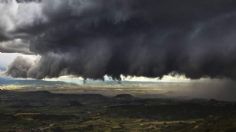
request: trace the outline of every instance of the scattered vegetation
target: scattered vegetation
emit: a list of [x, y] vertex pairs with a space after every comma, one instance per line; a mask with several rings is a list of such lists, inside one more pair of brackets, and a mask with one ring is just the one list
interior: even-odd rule
[[107, 97], [96, 94], [68, 95], [70, 94], [54, 94], [47, 92], [24, 92], [0, 91], [0, 131], [3, 132], [42, 132], [91, 132], [145, 132], [197, 132], [232, 132], [236, 131], [236, 115], [235, 117], [236, 104], [232, 102], [227, 102], [212, 100], [188, 100], [166, 99], [142, 99], [134, 97], [131, 95], [118, 95], [114, 97]]

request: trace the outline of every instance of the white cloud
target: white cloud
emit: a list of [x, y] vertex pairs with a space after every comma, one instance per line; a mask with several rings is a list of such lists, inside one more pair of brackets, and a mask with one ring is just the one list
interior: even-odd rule
[[61, 76], [57, 78], [46, 78], [43, 80], [48, 81], [60, 81], [68, 83], [81, 84], [83, 84], [83, 78], [81, 77], [77, 77], [72, 75], [69, 75], [65, 76]]
[[42, 8], [42, 4], [40, 3], [33, 2], [29, 3], [18, 3], [14, 0], [10, 0], [12, 1], [4, 2], [0, 3], [0, 17], [1, 15], [0, 24], [0, 30], [2, 30], [9, 36], [11, 36], [10, 32], [14, 31], [15, 30], [20, 27], [25, 26], [29, 26], [33, 24], [37, 21], [47, 21], [47, 19], [43, 14]]
[[121, 75], [121, 79], [124, 81], [130, 81], [145, 82], [188, 82], [192, 80], [188, 78], [185, 77], [187, 76], [181, 75], [172, 75], [168, 74], [170, 75], [166, 75], [161, 78], [152, 78], [144, 77], [130, 76], [124, 77], [126, 76]]

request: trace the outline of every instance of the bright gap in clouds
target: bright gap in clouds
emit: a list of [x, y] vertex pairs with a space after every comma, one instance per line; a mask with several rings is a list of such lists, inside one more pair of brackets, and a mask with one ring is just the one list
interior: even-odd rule
[[1, 53], [0, 51], [0, 68], [8, 69], [6, 68], [14, 61], [16, 57], [21, 56], [30, 60], [33, 60], [37, 58], [37, 56], [33, 55], [28, 55], [17, 53]]
[[0, 67], [8, 68], [6, 67], [13, 62], [16, 57], [20, 55], [21, 54], [15, 53], [0, 53]]

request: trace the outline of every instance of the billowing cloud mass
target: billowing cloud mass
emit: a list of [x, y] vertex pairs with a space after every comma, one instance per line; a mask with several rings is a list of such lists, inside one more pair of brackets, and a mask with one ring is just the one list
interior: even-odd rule
[[[55, 77], [68, 74], [82, 76], [86, 78], [103, 78], [104, 74], [117, 78], [123, 75], [154, 77], [159, 77], [171, 73], [178, 73], [183, 74], [190, 78], [212, 77], [213, 78], [227, 78], [236, 79], [236, 1], [231, 0], [143, 0], [43, 0], [40, 2], [26, 2], [20, 3], [14, 2], [4, 3], [0, 3], [0, 52], [18, 52], [28, 54], [36, 54], [42, 57], [36, 64], [27, 63], [21, 58], [17, 58], [9, 68], [8, 73], [15, 77], [29, 77], [41, 79], [47, 77]], [[14, 67], [21, 65], [23, 61], [23, 69]]]

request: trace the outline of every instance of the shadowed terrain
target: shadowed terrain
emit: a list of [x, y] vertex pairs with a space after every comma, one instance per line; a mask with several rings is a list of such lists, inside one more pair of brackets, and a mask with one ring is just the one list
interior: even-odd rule
[[14, 131], [18, 132], [23, 131], [50, 131], [48, 132], [73, 131], [77, 132], [80, 131], [111, 132], [135, 131], [133, 132], [145, 131], [182, 132], [187, 132], [191, 131], [196, 132], [208, 132], [223, 131], [232, 132], [236, 130], [236, 118], [235, 113], [236, 107], [236, 103], [212, 100], [194, 99], [190, 100], [178, 99], [149, 98], [149, 99], [135, 97], [128, 94], [122, 94], [112, 97], [108, 97], [97, 94], [57, 94], [44, 91], [30, 92], [18, 92], [2, 90], [0, 92], [0, 131]]

